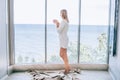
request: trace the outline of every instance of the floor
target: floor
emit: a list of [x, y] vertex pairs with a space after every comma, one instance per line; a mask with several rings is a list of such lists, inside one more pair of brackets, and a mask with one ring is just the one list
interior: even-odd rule
[[[112, 80], [108, 72], [106, 71], [94, 71], [82, 70], [80, 74], [78, 75], [80, 79], [78, 80]], [[28, 72], [17, 72], [15, 73], [14, 73], [9, 76], [8, 77], [6, 80], [32, 80], [32, 79], [29, 73], [28, 75]], [[68, 80], [70, 80], [69, 78]], [[75, 80], [77, 80], [76, 78]]]

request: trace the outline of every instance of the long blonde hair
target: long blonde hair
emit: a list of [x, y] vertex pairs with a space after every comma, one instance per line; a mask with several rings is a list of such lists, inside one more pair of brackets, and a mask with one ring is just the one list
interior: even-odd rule
[[67, 20], [68, 23], [69, 21], [67, 13], [67, 10], [66, 9], [62, 9], [60, 12], [62, 16], [63, 19]]

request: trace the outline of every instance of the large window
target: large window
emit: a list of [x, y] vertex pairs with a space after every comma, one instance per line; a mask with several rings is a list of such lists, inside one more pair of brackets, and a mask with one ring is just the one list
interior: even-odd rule
[[45, 0], [14, 0], [14, 20], [15, 36], [15, 63], [36, 63], [34, 62], [44, 63], [45, 59], [45, 17], [44, 19], [45, 15]]
[[[63, 62], [59, 56], [59, 52], [60, 48], [59, 47], [59, 42], [58, 33], [57, 33], [55, 25], [53, 25], [53, 21], [51, 20], [55, 19], [59, 19], [57, 20], [61, 21], [60, 12], [61, 9], [67, 9], [69, 20], [70, 21], [69, 25], [69, 29], [68, 34], [69, 40], [68, 55], [70, 64], [71, 63], [77, 63], [78, 56], [77, 51], [78, 33], [78, 28], [79, 12], [79, 0], [48, 0], [47, 3], [47, 57], [48, 63], [59, 63]], [[53, 6], [54, 2], [56, 5], [57, 6]]]
[[108, 25], [109, 9], [109, 0], [81, 0], [81, 24], [80, 41], [80, 62], [83, 63], [107, 63], [107, 48], [108, 42], [107, 44], [108, 38]]
[[57, 19], [61, 22], [60, 11], [62, 9], [67, 9], [70, 23], [69, 24], [69, 29], [68, 33], [69, 41], [68, 51], [69, 63], [79, 63], [77, 62], [84, 63], [95, 63], [99, 64], [101, 63], [106, 64], [107, 62], [107, 56], [108, 32], [108, 26], [109, 6], [109, 0], [14, 0], [14, 18], [15, 38], [15, 62], [16, 64], [20, 63], [46, 63], [44, 62], [51, 63], [63, 63], [59, 55], [59, 40], [58, 33], [57, 33], [55, 25], [53, 23], [53, 19]]

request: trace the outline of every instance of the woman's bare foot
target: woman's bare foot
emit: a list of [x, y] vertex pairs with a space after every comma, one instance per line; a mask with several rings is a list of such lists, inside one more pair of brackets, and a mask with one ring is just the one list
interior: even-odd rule
[[69, 73], [70, 71], [70, 67], [69, 66], [65, 69], [64, 73], [65, 75]]
[[64, 74], [67, 75], [70, 71], [70, 69], [68, 69], [64, 71]]

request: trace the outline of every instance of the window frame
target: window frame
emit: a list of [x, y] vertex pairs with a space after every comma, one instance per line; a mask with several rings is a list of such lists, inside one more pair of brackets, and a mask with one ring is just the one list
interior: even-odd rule
[[[14, 0], [8, 0], [8, 36], [9, 50], [9, 65], [14, 65], [15, 63], [15, 40], [14, 27], [14, 23], [13, 25], [14, 21]], [[78, 55], [77, 64], [80, 64], [80, 40], [81, 26], [81, 18], [80, 20], [81, 14], [81, 0], [79, 0], [79, 4], [78, 2], [79, 6], [78, 4], [79, 9], [78, 7], [79, 11], [78, 10], [79, 14], [79, 22], [78, 27], [79, 25], [78, 30], [78, 41], [77, 44], [78, 42], [77, 51], [78, 49], [77, 53]], [[43, 63], [47, 64], [47, 0], [45, 0], [45, 62]], [[106, 53], [108, 57], [107, 57], [107, 65], [109, 62], [109, 56], [108, 56], [109, 54], [109, 46], [107, 47], [108, 51], [107, 53]], [[109, 32], [110, 32], [108, 29], [108, 41], [109, 39]], [[108, 15], [109, 16], [110, 14], [110, 10]], [[111, 0], [108, 1], [111, 2]], [[109, 18], [107, 19], [111, 20]]]
[[13, 6], [14, 0], [8, 0], [8, 5], [7, 3], [8, 7], [8, 40], [9, 52], [8, 50], [9, 54], [9, 65], [14, 65], [15, 63], [15, 47], [14, 34], [14, 23], [13, 25], [14, 19], [14, 18], [13, 14], [14, 16], [13, 11]]

